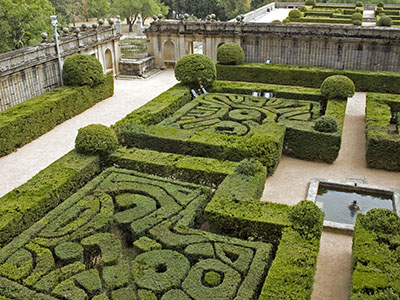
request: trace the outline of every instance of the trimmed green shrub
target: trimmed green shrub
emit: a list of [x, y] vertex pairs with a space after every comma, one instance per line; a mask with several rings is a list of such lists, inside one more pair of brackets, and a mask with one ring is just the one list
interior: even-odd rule
[[358, 26], [362, 26], [362, 21], [357, 20], [353, 20], [352, 23], [353, 25]]
[[385, 93], [400, 93], [400, 74], [395, 72], [390, 72], [382, 71], [378, 72], [372, 71], [342, 70], [324, 68], [299, 66], [278, 64], [252, 63], [244, 63], [238, 66], [217, 65], [218, 80], [224, 80], [246, 82], [253, 82], [275, 84], [279, 84], [319, 88], [324, 79], [333, 75], [343, 75], [349, 77], [354, 83], [357, 91], [365, 91]]
[[384, 13], [384, 11], [383, 7], [379, 7], [379, 6], [375, 8], [375, 16], [378, 16]]
[[381, 1], [379, 3], [378, 1], [377, 7], [385, 8], [384, 7], [384, 3], [385, 2]]
[[348, 97], [352, 97], [355, 92], [355, 87], [353, 81], [347, 77], [342, 75], [335, 75], [329, 77], [325, 79], [321, 85], [321, 95], [328, 99], [338, 99], [347, 100]]
[[240, 45], [239, 45], [235, 43], [225, 43], [218, 48], [217, 53], [217, 59], [218, 63], [222, 64], [233, 65], [237, 65], [241, 64], [244, 60], [245, 59], [245, 55], [243, 50]]
[[316, 1], [314, 0], [306, 0], [305, 3], [305, 5], [310, 6], [315, 6], [316, 5]]
[[298, 10], [298, 9], [294, 9], [290, 11], [289, 14], [289, 18], [292, 19], [298, 19], [302, 17], [302, 15], [301, 11]]
[[154, 250], [158, 250], [162, 249], [162, 245], [154, 240], [151, 239], [147, 237], [141, 237], [132, 244], [139, 253], [146, 252]]
[[75, 148], [78, 153], [93, 155], [99, 154], [103, 155], [111, 153], [117, 149], [118, 144], [118, 140], [116, 135], [112, 129], [104, 125], [100, 124], [92, 124], [85, 127], [79, 129], [78, 134], [75, 140]]
[[364, 3], [361, 1], [357, 1], [356, 3], [356, 7], [364, 7]]
[[116, 152], [110, 155], [108, 165], [116, 165], [128, 169], [132, 169], [157, 175], [166, 177], [170, 176], [190, 182], [204, 184], [212, 186], [220, 183], [228, 175], [233, 173], [239, 163], [230, 161], [222, 161], [214, 159], [201, 157], [196, 157], [171, 153], [166, 153], [135, 148], [119, 148]]
[[355, 13], [351, 15], [351, 19], [354, 21], [359, 20], [357, 21], [362, 21], [363, 17], [361, 13]]
[[371, 168], [385, 169], [391, 171], [400, 171], [400, 151], [398, 151], [400, 144], [400, 134], [389, 134], [389, 128], [391, 117], [391, 111], [399, 111], [400, 103], [399, 95], [381, 94], [367, 93], [366, 114], [366, 158], [367, 166]]
[[281, 21], [279, 20], [273, 20], [272, 23], [281, 23]]
[[384, 15], [380, 16], [377, 19], [376, 25], [378, 26], [382, 26], [389, 27], [392, 25], [392, 21], [391, 17]]
[[305, 6], [299, 6], [298, 9], [300, 12], [306, 12], [307, 11], [307, 7]]
[[67, 154], [37, 174], [24, 184], [10, 192], [1, 198], [0, 205], [0, 233], [0, 245], [2, 245], [23, 231], [46, 214], [50, 210], [66, 199], [80, 188], [94, 176], [100, 172], [100, 162], [98, 156], [85, 156], [72, 151]]
[[292, 224], [292, 228], [296, 231], [300, 233], [300, 235], [309, 239], [315, 238], [318, 240], [320, 239], [322, 232], [322, 226], [324, 217], [324, 213], [311, 201], [303, 200], [291, 208], [289, 215], [289, 219]]
[[91, 55], [83, 54], [75, 54], [75, 55], [68, 57], [65, 61], [63, 65], [62, 77], [65, 85], [70, 86], [77, 86], [88, 85], [92, 87], [100, 84], [104, 81], [104, 77], [103, 70], [102, 66], [98, 59]]
[[352, 275], [350, 300], [373, 300], [388, 299], [392, 300], [399, 299], [400, 291], [399, 281], [400, 277], [399, 242], [400, 222], [400, 218], [395, 212], [385, 209], [371, 209], [366, 215], [360, 214], [357, 217], [353, 237], [353, 248], [352, 255], [353, 271]]
[[316, 121], [314, 127], [315, 130], [321, 132], [337, 132], [337, 123], [335, 119], [333, 117], [324, 115], [324, 116], [319, 117]]
[[200, 84], [207, 88], [211, 87], [216, 77], [216, 70], [215, 66], [213, 62], [208, 56], [200, 54], [191, 54], [183, 56], [181, 59], [179, 59], [174, 68], [175, 76], [177, 80], [188, 86], [192, 88], [198, 88]]
[[79, 261], [83, 262], [83, 248], [80, 244], [71, 242], [64, 242], [66, 243], [59, 244], [55, 249], [55, 254], [60, 261], [65, 265], [75, 262], [75, 261]]
[[0, 113], [0, 157], [8, 154], [54, 128], [57, 125], [89, 108], [98, 102], [113, 95], [114, 89], [113, 77], [108, 75], [105, 78], [105, 82], [95, 87], [91, 88], [87, 86], [79, 87], [64, 87], [58, 88], [52, 92], [46, 93], [17, 105], [7, 110]]
[[400, 234], [400, 217], [393, 211], [386, 209], [379, 209], [375, 208], [370, 210], [366, 213], [365, 217], [360, 221], [363, 227], [368, 230], [374, 232], [379, 235], [383, 234], [384, 235], [393, 235]]

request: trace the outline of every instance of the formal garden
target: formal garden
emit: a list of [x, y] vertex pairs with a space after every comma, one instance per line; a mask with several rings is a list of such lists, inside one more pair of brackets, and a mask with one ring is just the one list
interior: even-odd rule
[[[313, 0], [307, 0], [304, 5], [290, 11], [288, 17], [282, 22], [289, 23], [309, 23], [332, 24], [350, 25], [361, 26], [363, 21], [364, 4], [361, 0], [352, 5], [340, 4], [327, 4], [317, 3]], [[374, 8], [374, 14], [376, 26], [383, 26], [387, 27], [400, 25], [400, 14], [399, 16], [400, 9], [399, 7], [387, 5], [380, 1]]]
[[[95, 124], [79, 129], [73, 150], [0, 199], [0, 299], [93, 299], [98, 300], [113, 299], [169, 300], [234, 299], [311, 299], [324, 215], [312, 201], [302, 201], [292, 206], [260, 200], [267, 178], [278, 168], [282, 153], [305, 160], [333, 163], [339, 154], [347, 98], [359, 90], [368, 92], [366, 122], [368, 167], [400, 171], [399, 137], [400, 77], [397, 73], [338, 70], [284, 65], [245, 63], [243, 51], [237, 45], [225, 44], [218, 52], [218, 65], [199, 53], [184, 56], [175, 65], [175, 76], [180, 82], [110, 127]], [[27, 143], [69, 117], [95, 102], [112, 94], [112, 79], [101, 75], [96, 83], [93, 74], [100, 64], [84, 54], [71, 57], [71, 71], [64, 65], [64, 79], [69, 85], [10, 109], [0, 115], [0, 128], [7, 131], [9, 138], [1, 143], [0, 152], [4, 155]], [[351, 300], [400, 299], [400, 217], [392, 210], [374, 209], [357, 218], [353, 239]], [[27, 122], [37, 124], [29, 134], [22, 134]]]

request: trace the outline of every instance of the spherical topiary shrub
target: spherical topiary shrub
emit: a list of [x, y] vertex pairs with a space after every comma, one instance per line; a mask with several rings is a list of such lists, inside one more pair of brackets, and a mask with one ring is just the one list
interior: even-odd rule
[[347, 77], [342, 75], [333, 75], [325, 79], [321, 85], [320, 91], [323, 96], [328, 99], [340, 99], [345, 100], [349, 97], [353, 96], [355, 91], [355, 87], [353, 81]]
[[289, 18], [292, 19], [297, 19], [301, 18], [302, 14], [300, 10], [296, 9], [294, 9], [290, 11], [289, 14]]
[[324, 116], [319, 117], [316, 121], [314, 127], [315, 130], [321, 132], [328, 132], [332, 133], [333, 132], [337, 132], [337, 123], [335, 119], [333, 117], [324, 115]]
[[362, 21], [358, 20], [352, 20], [352, 24], [356, 26], [361, 26], [362, 25]]
[[281, 21], [279, 20], [273, 20], [272, 23], [281, 23]]
[[78, 134], [75, 140], [75, 147], [76, 151], [80, 153], [92, 155], [99, 154], [104, 155], [112, 152], [117, 149], [118, 144], [118, 140], [116, 135], [112, 129], [104, 125], [98, 124], [92, 124], [85, 127], [79, 129]]
[[361, 13], [356, 13], [352, 14], [351, 18], [353, 21], [356, 20], [362, 21], [363, 17]]
[[392, 25], [392, 21], [391, 17], [385, 15], [381, 15], [383, 16], [378, 17], [377, 24], [377, 26], [383, 26], [390, 27]]
[[307, 7], [305, 6], [300, 6], [299, 5], [298, 10], [302, 12], [306, 12], [307, 11]]
[[319, 239], [321, 235], [323, 222], [324, 214], [312, 201], [304, 200], [292, 207], [289, 213], [289, 219], [292, 224], [292, 228], [300, 233], [302, 236], [310, 238], [315, 238]]
[[384, 1], [383, 3], [382, 1], [378, 3], [377, 6], [378, 7], [384, 8]]
[[356, 7], [363, 7], [364, 5], [365, 4], [361, 1], [357, 1], [356, 3]]
[[190, 54], [182, 57], [176, 64], [174, 70], [176, 79], [184, 84], [194, 88], [198, 88], [201, 83], [206, 88], [211, 86], [215, 80], [216, 76], [216, 68], [212, 60], [208, 57], [204, 55], [200, 54]]
[[315, 6], [316, 5], [316, 1], [314, 0], [306, 0], [305, 3], [305, 5], [310, 6]]
[[80, 86], [84, 85], [95, 86], [103, 82], [104, 78], [103, 69], [101, 63], [94, 56], [83, 54], [77, 54], [67, 58], [64, 63], [62, 73], [64, 84], [70, 86]]
[[400, 218], [394, 211], [387, 209], [381, 209], [375, 208], [368, 211], [361, 221], [362, 225], [367, 229], [377, 233], [384, 234], [398, 234], [400, 231]]
[[237, 65], [241, 64], [244, 60], [245, 56], [244, 52], [240, 45], [239, 45], [235, 43], [227, 43], [220, 46], [217, 51], [217, 59], [218, 63], [226, 65]]

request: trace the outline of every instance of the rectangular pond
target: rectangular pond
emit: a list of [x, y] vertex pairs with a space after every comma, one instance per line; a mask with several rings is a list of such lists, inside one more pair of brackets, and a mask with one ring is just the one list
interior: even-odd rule
[[373, 208], [384, 208], [393, 210], [399, 212], [399, 193], [392, 189], [373, 186], [351, 182], [340, 182], [329, 180], [313, 178], [310, 183], [307, 199], [314, 202], [325, 214], [324, 223], [324, 227], [333, 228], [346, 231], [352, 231], [358, 214], [361, 213], [365, 214], [369, 210]]

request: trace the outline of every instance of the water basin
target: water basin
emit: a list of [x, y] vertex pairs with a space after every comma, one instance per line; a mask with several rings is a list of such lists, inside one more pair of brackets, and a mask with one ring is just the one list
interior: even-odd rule
[[324, 227], [339, 229], [339, 230], [352, 231], [358, 214], [361, 213], [365, 214], [369, 210], [373, 208], [384, 208], [393, 210], [397, 212], [400, 205], [398, 192], [392, 189], [373, 186], [365, 184], [359, 184], [352, 182], [339, 182], [323, 179], [313, 178], [310, 183], [307, 199], [314, 202], [325, 214], [324, 223]]

